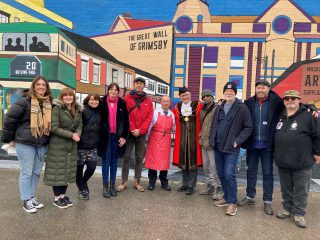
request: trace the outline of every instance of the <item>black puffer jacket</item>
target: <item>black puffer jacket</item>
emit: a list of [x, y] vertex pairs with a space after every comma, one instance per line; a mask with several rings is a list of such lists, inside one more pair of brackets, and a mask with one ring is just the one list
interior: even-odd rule
[[17, 100], [15, 104], [12, 105], [5, 116], [3, 126], [3, 134], [2, 141], [5, 143], [9, 143], [10, 141], [14, 141], [20, 143], [38, 146], [46, 146], [49, 142], [49, 136], [44, 136], [36, 138], [32, 136], [30, 126], [31, 104], [31, 98], [24, 96]]
[[[110, 131], [109, 120], [109, 114], [108, 105], [106, 101], [107, 97], [105, 95], [101, 100], [101, 116], [102, 120], [100, 132], [100, 138], [99, 142], [98, 155], [104, 158], [106, 156], [106, 152], [108, 144]], [[129, 129], [129, 123], [128, 114], [125, 102], [123, 99], [119, 98], [118, 101], [117, 108], [116, 125], [117, 123], [116, 129], [117, 127], [116, 132], [118, 139], [123, 138], [127, 139], [126, 138], [128, 137]], [[124, 154], [126, 143], [123, 147], [117, 147], [118, 157], [120, 157]]]
[[101, 124], [101, 115], [99, 107], [94, 109], [87, 105], [86, 105], [83, 112], [82, 113], [82, 121], [83, 125], [81, 138], [79, 143], [78, 144], [78, 149], [84, 149], [88, 150], [97, 149], [99, 145], [99, 135]]

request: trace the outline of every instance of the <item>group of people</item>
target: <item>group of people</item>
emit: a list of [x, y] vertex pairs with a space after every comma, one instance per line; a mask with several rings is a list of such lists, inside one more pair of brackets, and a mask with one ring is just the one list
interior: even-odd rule
[[[119, 95], [120, 88], [115, 82], [108, 86], [107, 95], [101, 98], [96, 94], [90, 94], [83, 100], [83, 105], [77, 102], [74, 91], [69, 88], [62, 89], [58, 99], [52, 99], [49, 83], [44, 77], [40, 76], [34, 79], [27, 94], [11, 106], [4, 119], [3, 142], [16, 146], [20, 169], [20, 194], [23, 201], [23, 209], [28, 212], [35, 212], [44, 205], [37, 200], [35, 194], [43, 163], [46, 160], [44, 179], [45, 184], [52, 186], [54, 197], [53, 205], [59, 208], [66, 208], [74, 205], [66, 194], [69, 183], [77, 182], [78, 196], [85, 201], [89, 199], [88, 181], [95, 171], [98, 157], [102, 157], [102, 176], [103, 188], [102, 195], [107, 198], [114, 197], [128, 187], [129, 166], [133, 148], [135, 153], [134, 186], [140, 193], [146, 191], [140, 182], [143, 163], [148, 170], [149, 183], [148, 190], [155, 190], [158, 170], [162, 189], [169, 192], [171, 188], [168, 182], [167, 176], [171, 158], [171, 135], [175, 134], [172, 164], [182, 169], [182, 184], [177, 190], [188, 195], [194, 194], [197, 180], [197, 169], [203, 167], [206, 177], [206, 187], [198, 193], [211, 196], [215, 201], [214, 205], [220, 207], [226, 206], [226, 214], [230, 216], [236, 215], [238, 206], [251, 205], [255, 203], [257, 172], [260, 159], [263, 173], [263, 190], [264, 212], [269, 215], [275, 214], [272, 208], [273, 178], [273, 161], [278, 164], [283, 202], [283, 208], [276, 216], [283, 219], [294, 215], [295, 223], [300, 227], [307, 227], [304, 217], [313, 162], [320, 163], [320, 124], [316, 109], [312, 106], [301, 104], [299, 93], [294, 90], [287, 91], [282, 99], [270, 89], [270, 84], [264, 80], [258, 80], [255, 86], [256, 94], [243, 103], [236, 98], [237, 84], [228, 81], [223, 88], [224, 99], [215, 104], [213, 92], [208, 89], [202, 91], [202, 102], [192, 101], [190, 92], [185, 86], [179, 89], [180, 102], [171, 110], [171, 97], [163, 96], [160, 102], [160, 107], [154, 110], [152, 102], [143, 90], [145, 86], [145, 80], [139, 77], [134, 80], [134, 89], [122, 99]], [[247, 149], [247, 196], [238, 203], [237, 196], [236, 168], [240, 147]], [[115, 187], [118, 158], [122, 158], [122, 168], [121, 183]]]

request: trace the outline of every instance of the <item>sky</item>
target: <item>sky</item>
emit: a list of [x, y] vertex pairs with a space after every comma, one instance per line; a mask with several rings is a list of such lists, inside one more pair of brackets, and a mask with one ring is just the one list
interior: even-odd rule
[[[66, 18], [74, 23], [74, 32], [85, 36], [89, 36], [106, 33], [117, 16], [125, 12], [130, 12], [133, 18], [140, 19], [144, 19], [170, 21], [173, 19], [176, 9], [176, 4], [179, 0], [92, 0], [66, 0], [62, 1], [52, 0], [45, 0], [45, 6], [50, 10]], [[268, 6], [272, 4], [274, 0], [208, 0], [210, 7], [211, 15], [260, 15]], [[320, 7], [319, 0], [293, 0], [295, 2], [312, 16], [320, 16]]]

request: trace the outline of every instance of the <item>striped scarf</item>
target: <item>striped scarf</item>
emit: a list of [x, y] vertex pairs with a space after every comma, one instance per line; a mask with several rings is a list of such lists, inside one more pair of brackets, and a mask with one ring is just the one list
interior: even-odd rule
[[51, 115], [52, 105], [50, 101], [49, 96], [45, 96], [43, 97], [36, 94], [36, 96], [32, 96], [31, 101], [31, 111], [30, 122], [31, 134], [36, 138], [46, 135], [49, 136], [51, 128]]

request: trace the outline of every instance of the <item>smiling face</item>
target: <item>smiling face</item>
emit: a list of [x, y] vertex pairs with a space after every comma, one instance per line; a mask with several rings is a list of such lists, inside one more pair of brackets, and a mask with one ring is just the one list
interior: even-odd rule
[[180, 93], [180, 98], [183, 104], [184, 102], [185, 104], [189, 102], [191, 99], [191, 93], [190, 92], [186, 92], [181, 94]]
[[236, 95], [234, 91], [235, 90], [230, 89], [226, 89], [224, 93], [224, 97], [226, 101], [232, 101], [234, 100]]
[[258, 98], [266, 98], [268, 96], [270, 89], [270, 87], [260, 84], [258, 84], [255, 89], [257, 99]]
[[285, 97], [283, 98], [284, 104], [285, 106], [288, 111], [295, 111], [299, 109], [300, 98], [296, 97]]
[[46, 83], [43, 79], [39, 79], [35, 84], [34, 86], [34, 90], [38, 95], [43, 96], [44, 96], [47, 90]]
[[95, 97], [93, 96], [91, 96], [88, 102], [88, 105], [93, 108], [97, 108], [99, 104], [99, 99], [95, 99]]
[[72, 95], [64, 95], [62, 99], [63, 103], [66, 105], [71, 105], [72, 104], [74, 100], [74, 96]]
[[143, 92], [143, 90], [145, 86], [145, 85], [142, 81], [138, 81], [133, 83], [134, 89], [138, 92]]
[[170, 106], [171, 102], [171, 100], [169, 96], [163, 96], [161, 99], [160, 103], [163, 110], [168, 110]]
[[119, 96], [119, 92], [116, 86], [113, 86], [113, 87], [109, 89], [108, 94], [110, 98], [115, 98]]

